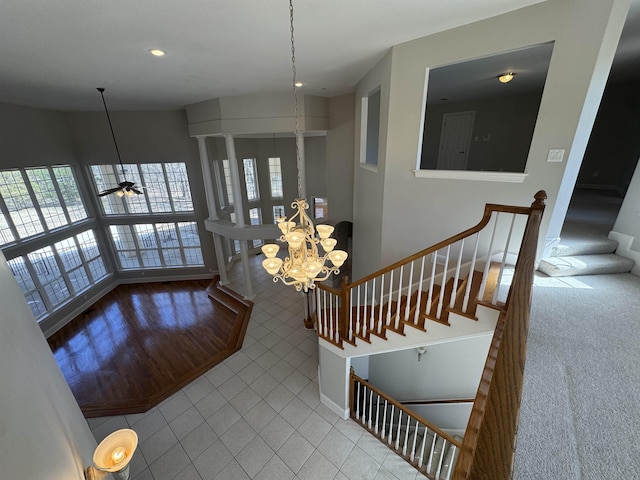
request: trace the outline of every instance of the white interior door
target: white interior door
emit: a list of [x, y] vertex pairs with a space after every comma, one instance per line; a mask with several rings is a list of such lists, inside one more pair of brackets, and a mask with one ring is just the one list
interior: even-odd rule
[[437, 168], [441, 170], [465, 170], [466, 168], [475, 114], [475, 110], [466, 112], [448, 113], [443, 115], [443, 119], [439, 149]]

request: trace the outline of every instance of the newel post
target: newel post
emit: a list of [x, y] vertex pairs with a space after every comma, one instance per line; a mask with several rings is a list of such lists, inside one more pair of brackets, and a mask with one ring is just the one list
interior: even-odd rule
[[339, 322], [338, 329], [340, 337], [339, 342], [341, 346], [343, 339], [348, 339], [348, 335], [350, 318], [350, 292], [348, 276], [345, 275], [341, 282], [340, 295], [341, 299], [339, 308], [338, 321]]

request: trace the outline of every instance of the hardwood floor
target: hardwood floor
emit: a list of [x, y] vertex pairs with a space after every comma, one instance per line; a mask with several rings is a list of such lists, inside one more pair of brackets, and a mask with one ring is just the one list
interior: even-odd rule
[[241, 348], [253, 304], [231, 291], [218, 286], [216, 277], [213, 283], [209, 280], [153, 283], [119, 286], [85, 312], [48, 339], [51, 349], [85, 416], [90, 417], [141, 413], [154, 406]]

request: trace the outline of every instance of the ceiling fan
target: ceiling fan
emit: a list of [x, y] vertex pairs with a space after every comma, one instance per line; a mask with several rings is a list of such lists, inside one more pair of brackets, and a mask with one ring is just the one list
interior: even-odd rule
[[125, 170], [121, 158], [110, 118], [104, 96], [105, 88], [99, 87], [96, 89], [100, 92], [111, 133], [115, 147], [122, 174], [123, 181], [119, 183], [117, 187], [107, 189], [99, 193], [98, 196], [101, 197], [115, 193], [118, 197], [128, 196], [132, 196], [135, 194], [139, 195], [143, 193], [139, 188], [145, 188], [143, 187], [136, 187], [135, 182], [126, 181]]

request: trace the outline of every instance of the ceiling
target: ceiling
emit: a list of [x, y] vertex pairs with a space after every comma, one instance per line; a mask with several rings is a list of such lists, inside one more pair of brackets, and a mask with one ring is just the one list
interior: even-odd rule
[[[116, 0], [1, 0], [0, 9], [0, 102], [58, 110], [100, 110], [102, 106], [96, 87], [105, 87], [110, 110], [171, 109], [216, 97], [260, 93], [281, 93], [291, 91], [291, 51], [288, 2], [284, 0]], [[543, 0], [405, 0], [298, 0], [294, 5], [295, 44], [298, 79], [305, 82], [304, 93], [332, 96], [352, 92], [356, 84], [383, 55], [393, 45], [537, 3]], [[620, 67], [640, 72], [635, 55], [640, 47], [640, 0], [634, 1], [619, 58]], [[147, 52], [150, 48], [162, 48], [168, 54], [158, 59]]]

